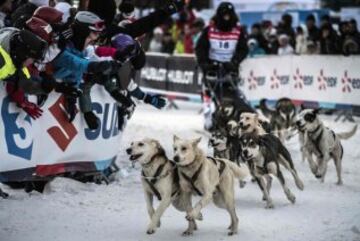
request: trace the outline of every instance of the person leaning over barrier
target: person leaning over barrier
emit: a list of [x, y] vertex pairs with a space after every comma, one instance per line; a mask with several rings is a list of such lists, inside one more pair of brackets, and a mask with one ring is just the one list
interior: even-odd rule
[[25, 94], [29, 94], [48, 93], [59, 86], [55, 83], [48, 83], [32, 81], [27, 66], [31, 65], [36, 60], [41, 60], [44, 56], [48, 44], [42, 39], [31, 32], [27, 30], [21, 30], [14, 28], [4, 28], [0, 30], [0, 80], [6, 81], [6, 89], [9, 95], [11, 101], [16, 102], [17, 106], [21, 108], [34, 119], [35, 119], [41, 116], [42, 110], [35, 104], [27, 100]]

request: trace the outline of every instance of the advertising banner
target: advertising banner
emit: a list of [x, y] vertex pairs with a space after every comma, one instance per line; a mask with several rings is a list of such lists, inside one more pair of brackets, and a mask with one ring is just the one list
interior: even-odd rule
[[108, 167], [116, 157], [118, 152], [121, 133], [118, 129], [118, 121], [117, 106], [115, 102], [101, 86], [94, 86], [91, 93], [93, 102], [93, 109], [100, 121], [98, 130], [92, 130], [88, 129], [81, 112], [79, 112], [73, 122], [69, 122], [64, 107], [64, 97], [58, 94], [51, 93], [45, 104], [42, 108], [44, 112], [42, 116], [36, 120], [31, 119], [24, 111], [17, 107], [14, 103], [9, 101], [3, 86], [1, 86], [0, 93], [0, 108], [1, 113], [0, 130], [0, 181], [25, 181], [66, 172], [85, 171], [83, 172], [102, 170]]

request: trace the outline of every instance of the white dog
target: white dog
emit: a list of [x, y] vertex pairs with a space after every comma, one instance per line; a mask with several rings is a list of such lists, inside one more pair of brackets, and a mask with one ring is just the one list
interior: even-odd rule
[[201, 196], [200, 200], [194, 207], [191, 212], [187, 214], [186, 218], [191, 221], [198, 217], [202, 208], [209, 204], [213, 200], [216, 206], [226, 209], [229, 213], [231, 218], [230, 230], [228, 235], [236, 234], [238, 229], [238, 220], [235, 209], [234, 190], [234, 177], [242, 179], [249, 175], [249, 169], [245, 166], [239, 166], [225, 159], [219, 159], [206, 157], [203, 152], [198, 146], [201, 139], [187, 140], [174, 136], [174, 141], [173, 145], [174, 151], [174, 161], [178, 167], [181, 191], [191, 198], [192, 194]]
[[[191, 202], [191, 198], [186, 195], [185, 196], [180, 192], [178, 174], [175, 165], [167, 159], [164, 149], [163, 149], [158, 141], [147, 138], [142, 140], [131, 143], [131, 147], [126, 150], [130, 156], [130, 160], [135, 161], [139, 161], [142, 167], [142, 181], [148, 213], [150, 218], [150, 222], [147, 230], [147, 234], [153, 234], [160, 225], [160, 218], [168, 207], [172, 203], [175, 208], [181, 211], [189, 213], [192, 209]], [[190, 219], [188, 229], [182, 234], [187, 235], [194, 233], [192, 232], [197, 229], [195, 221]], [[154, 211], [153, 200], [154, 195], [160, 202], [158, 208]], [[201, 216], [200, 212], [197, 218], [201, 220]]]

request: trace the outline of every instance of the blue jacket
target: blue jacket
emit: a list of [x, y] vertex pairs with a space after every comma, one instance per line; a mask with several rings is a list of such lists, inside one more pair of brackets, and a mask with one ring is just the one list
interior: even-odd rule
[[84, 54], [76, 49], [75, 48], [67, 47], [63, 52], [58, 55], [53, 61], [54, 73], [54, 77], [57, 79], [61, 79], [65, 82], [75, 83], [77, 87], [79, 86], [83, 77], [83, 74], [87, 72], [90, 61], [86, 59]]

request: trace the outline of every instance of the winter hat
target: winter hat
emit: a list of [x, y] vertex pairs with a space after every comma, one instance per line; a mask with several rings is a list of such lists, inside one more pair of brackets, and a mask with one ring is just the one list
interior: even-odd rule
[[63, 13], [62, 19], [62, 23], [67, 23], [68, 20], [70, 16], [70, 12], [71, 6], [69, 3], [65, 2], [60, 2], [56, 4], [55, 9], [56, 9]]
[[49, 0], [29, 0], [29, 2], [37, 6], [49, 6]]

